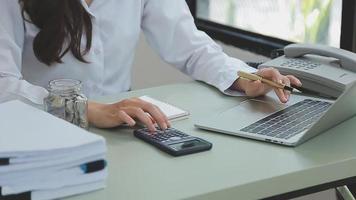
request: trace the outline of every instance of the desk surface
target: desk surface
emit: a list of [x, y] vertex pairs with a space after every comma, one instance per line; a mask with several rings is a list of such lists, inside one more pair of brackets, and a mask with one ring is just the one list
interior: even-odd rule
[[146, 95], [165, 101], [189, 111], [192, 115], [187, 119], [172, 123], [174, 127], [195, 136], [202, 137], [213, 143], [213, 147], [210, 151], [177, 158], [170, 156], [134, 137], [131, 129], [119, 128], [107, 130], [91, 129], [91, 131], [107, 138], [108, 151], [109, 175], [107, 182], [107, 188], [99, 191], [73, 197], [67, 199], [76, 200], [129, 199], [135, 200], [144, 199], [205, 199], [257, 199], [276, 195], [342, 179], [356, 176], [356, 133], [356, 118], [351, 119], [307, 142], [297, 147], [287, 147], [201, 130], [194, 127], [194, 122], [198, 119], [220, 112], [236, 105], [244, 99], [244, 97], [225, 97], [214, 88], [198, 82], [193, 82], [186, 84], [171, 85], [129, 92], [115, 97], [98, 99], [103, 102], [113, 102], [128, 97]]

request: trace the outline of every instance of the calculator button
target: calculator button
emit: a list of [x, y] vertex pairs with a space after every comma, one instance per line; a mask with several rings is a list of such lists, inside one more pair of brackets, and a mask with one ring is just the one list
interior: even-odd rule
[[183, 138], [175, 136], [174, 137], [170, 137], [169, 140], [173, 140], [173, 141], [177, 140], [181, 140]]

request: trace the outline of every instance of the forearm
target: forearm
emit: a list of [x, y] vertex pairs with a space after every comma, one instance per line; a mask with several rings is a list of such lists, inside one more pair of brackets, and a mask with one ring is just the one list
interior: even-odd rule
[[98, 123], [98, 120], [100, 120], [100, 116], [98, 116], [99, 112], [103, 107], [103, 104], [98, 103], [93, 101], [88, 101], [88, 112], [87, 112], [89, 124], [94, 125]]

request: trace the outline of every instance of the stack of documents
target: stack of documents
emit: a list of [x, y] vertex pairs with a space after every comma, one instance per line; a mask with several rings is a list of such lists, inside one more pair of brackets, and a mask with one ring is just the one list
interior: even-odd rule
[[63, 120], [53, 116], [45, 112], [18, 101], [12, 101], [0, 105], [0, 122], [1, 126], [0, 137], [0, 199], [18, 200], [19, 199], [40, 200], [55, 199], [78, 194], [95, 190], [105, 187], [105, 180], [107, 176], [107, 171], [105, 155], [106, 153], [106, 145], [103, 137], [88, 132]]

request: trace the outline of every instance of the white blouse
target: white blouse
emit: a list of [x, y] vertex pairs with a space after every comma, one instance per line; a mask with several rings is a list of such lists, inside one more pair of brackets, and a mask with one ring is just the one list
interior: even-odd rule
[[[216, 87], [221, 91], [225, 91], [237, 78], [237, 71], [242, 70], [249, 72], [256, 71], [238, 59], [228, 57], [214, 41], [204, 33], [196, 29], [193, 19], [184, 0], [93, 0], [92, 4], [89, 6], [82, 0], [82, 4], [92, 17], [93, 29], [92, 48], [85, 58], [90, 64], [79, 62], [71, 53], [67, 53], [63, 58], [64, 63], [48, 66], [38, 61], [33, 52], [33, 40], [39, 29], [34, 25], [23, 20], [18, 0], [0, 0], [0, 102], [15, 99], [26, 99], [37, 104], [43, 104], [43, 98], [49, 95], [45, 88], [50, 80], [62, 78], [69, 78], [81, 80], [84, 86], [84, 93], [89, 97], [116, 94], [130, 89], [131, 79], [131, 68], [134, 58], [135, 49], [138, 42], [141, 29], [151, 47], [159, 54], [162, 59], [171, 64], [184, 73], [189, 75], [195, 79], [203, 81]], [[151, 64], [147, 63], [147, 68]]]

